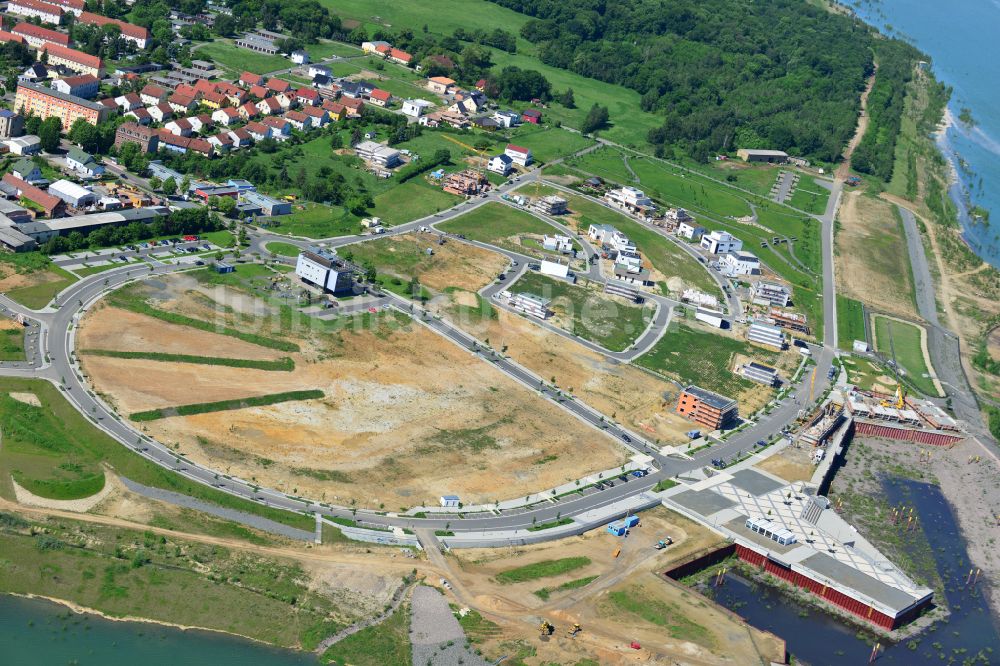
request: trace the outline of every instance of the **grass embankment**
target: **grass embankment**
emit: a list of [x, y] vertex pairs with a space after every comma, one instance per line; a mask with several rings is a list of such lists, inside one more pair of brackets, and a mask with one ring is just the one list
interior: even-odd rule
[[551, 594], [557, 592], [582, 588], [595, 580], [600, 576], [591, 576], [569, 581], [553, 588], [542, 588], [532, 593], [544, 600], [548, 600]]
[[[0, 430], [3, 434], [3, 446], [0, 450], [0, 495], [14, 500], [13, 490], [8, 480], [16, 470], [19, 482], [34, 493], [44, 496], [47, 489], [60, 488], [61, 499], [73, 499], [91, 494], [68, 495], [60, 482], [83, 481], [86, 477], [101, 474], [101, 462], [109, 465], [116, 473], [143, 484], [183, 494], [221, 506], [257, 515], [304, 530], [314, 530], [315, 522], [312, 517], [263, 506], [197, 483], [149, 462], [99, 430], [65, 400], [56, 387], [46, 381], [6, 377], [0, 379]], [[32, 393], [40, 400], [41, 408], [9, 398], [8, 392]], [[81, 493], [89, 488], [77, 487]]]
[[647, 327], [647, 314], [652, 315], [653, 310], [619, 300], [571, 283], [529, 271], [510, 288], [514, 293], [530, 293], [552, 300], [550, 306], [566, 330], [579, 337], [596, 343], [609, 350], [619, 351], [629, 348]]
[[242, 368], [270, 371], [291, 371], [295, 369], [295, 362], [289, 357], [272, 360], [239, 359], [235, 358], [197, 356], [193, 355], [153, 352], [102, 350], [80, 350], [83, 355], [99, 356], [126, 359], [137, 359], [177, 363], [187, 363]]
[[191, 404], [136, 412], [130, 415], [131, 420], [139, 422], [151, 421], [174, 416], [188, 416], [206, 413], [272, 405], [284, 402], [313, 399], [321, 399], [326, 395], [320, 390], [300, 390], [245, 398], [212, 402]]
[[675, 605], [656, 598], [637, 586], [633, 586], [626, 589], [614, 590], [608, 594], [609, 603], [617, 610], [634, 616], [664, 629], [669, 636], [676, 639], [689, 641], [710, 648], [714, 646], [716, 642], [709, 630], [687, 618], [683, 610]]
[[555, 233], [554, 227], [527, 213], [499, 203], [490, 202], [436, 227], [444, 232], [464, 235], [469, 239], [522, 251], [521, 247], [508, 241], [509, 238], [523, 234], [542, 235]]
[[100, 611], [112, 617], [130, 616], [239, 634], [279, 646], [313, 649], [319, 641], [357, 619], [361, 612], [345, 607], [344, 598], [321, 594], [309, 574], [295, 563], [181, 538], [69, 520], [31, 521], [12, 514], [0, 513], [0, 547], [4, 564], [0, 569], [0, 590], [7, 593], [47, 595]]
[[553, 521], [539, 524], [535, 524], [528, 528], [528, 531], [540, 531], [554, 528], [573, 523], [573, 519], [564, 517]]
[[734, 354], [742, 354], [773, 367], [778, 357], [778, 353], [762, 349], [744, 341], [712, 333], [698, 331], [682, 324], [671, 324], [669, 330], [652, 349], [633, 361], [638, 365], [676, 379], [685, 384], [690, 383], [729, 396], [734, 396], [747, 389], [758, 385], [732, 372]]
[[558, 576], [589, 565], [591, 561], [588, 557], [578, 556], [552, 560], [545, 560], [502, 572], [495, 577], [496, 581], [502, 584], [508, 584], [519, 583], [547, 577]]
[[38, 283], [33, 285], [16, 288], [6, 292], [6, 296], [30, 309], [37, 310], [44, 308], [54, 299], [59, 292], [76, 282], [76, 277], [67, 271], [55, 265], [49, 265], [44, 271]]
[[0, 361], [20, 361], [25, 359], [25, 351], [24, 347], [25, 333], [24, 329], [19, 326], [16, 328], [0, 329]]
[[859, 301], [837, 294], [837, 303], [838, 346], [842, 349], [850, 350], [853, 346], [853, 340], [866, 340], [866, 335], [864, 317], [865, 317], [863, 304]]
[[890, 359], [894, 350], [896, 362], [905, 371], [904, 380], [923, 393], [932, 396], [938, 395], [933, 382], [929, 376], [929, 369], [921, 346], [922, 329], [915, 325], [875, 315], [874, 320], [875, 329], [876, 349]]
[[321, 656], [324, 663], [357, 666], [412, 666], [412, 651], [409, 632], [410, 624], [410, 615], [409, 604], [403, 603], [389, 618], [378, 624], [364, 629], [336, 643]]
[[107, 297], [109, 304], [170, 323], [186, 326], [200, 330], [228, 336], [256, 345], [285, 352], [299, 352], [299, 346], [291, 342], [242, 331], [229, 327], [215, 324], [176, 313], [160, 310], [151, 306], [139, 295], [135, 293], [133, 286], [128, 286], [111, 294]]

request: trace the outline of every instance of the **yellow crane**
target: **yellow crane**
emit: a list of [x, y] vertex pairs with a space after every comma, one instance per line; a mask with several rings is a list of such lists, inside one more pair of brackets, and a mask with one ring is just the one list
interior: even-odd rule
[[478, 155], [482, 160], [480, 167], [480, 171], [484, 170], [487, 153], [483, 150], [479, 150], [468, 144], [460, 140], [445, 133], [440, 134], [447, 140], [452, 142]]

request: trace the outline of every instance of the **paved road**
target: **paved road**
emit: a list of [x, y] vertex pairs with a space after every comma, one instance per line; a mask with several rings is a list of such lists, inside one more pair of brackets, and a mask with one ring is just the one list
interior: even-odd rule
[[932, 364], [957, 416], [968, 424], [979, 437], [988, 442], [993, 440], [987, 429], [983, 427], [980, 409], [963, 368], [960, 355], [960, 343], [958, 337], [944, 327], [939, 321], [935, 291], [924, 248], [914, 214], [904, 206], [897, 206], [901, 216], [914, 279], [914, 286], [919, 314], [927, 321], [928, 347]]

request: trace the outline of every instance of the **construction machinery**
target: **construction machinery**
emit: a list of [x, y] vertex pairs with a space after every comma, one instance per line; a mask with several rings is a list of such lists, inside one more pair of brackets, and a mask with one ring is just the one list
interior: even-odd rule
[[555, 627], [547, 620], [543, 620], [540, 625], [539, 628], [541, 638], [546, 639], [554, 633]]
[[658, 550], [663, 550], [668, 546], [673, 544], [673, 540], [671, 536], [667, 536], [657, 542], [654, 547]]
[[574, 623], [573, 627], [569, 631], [568, 629], [567, 635], [572, 638], [575, 638], [577, 634], [579, 634], [582, 630], [582, 629], [579, 623]]

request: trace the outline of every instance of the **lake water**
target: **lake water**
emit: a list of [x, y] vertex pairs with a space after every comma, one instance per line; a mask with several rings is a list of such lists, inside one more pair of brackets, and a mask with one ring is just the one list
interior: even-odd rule
[[[905, 665], [940, 664], [994, 664], [1000, 662], [1000, 638], [995, 621], [979, 588], [965, 584], [970, 566], [968, 555], [952, 510], [936, 486], [908, 480], [894, 480], [883, 485], [890, 504], [914, 505], [922, 526], [933, 526], [925, 534], [934, 554], [934, 565], [945, 585], [945, 597], [952, 614], [944, 621], [903, 643], [889, 646], [876, 663]], [[798, 606], [773, 588], [730, 576], [722, 587], [712, 590], [715, 600], [742, 616], [751, 624], [774, 633], [787, 641], [787, 648], [797, 662], [816, 666], [851, 666], [867, 663], [874, 640], [859, 633], [856, 625], [850, 625], [812, 606]]]
[[183, 666], [201, 664], [216, 666], [314, 666], [319, 662], [311, 655], [273, 649], [241, 639], [211, 632], [189, 631], [143, 623], [109, 621], [96, 616], [71, 613], [65, 607], [46, 601], [0, 595], [0, 665], [5, 666], [119, 666]]
[[[992, 213], [994, 219], [985, 224], [971, 220], [963, 208], [962, 223], [965, 238], [974, 251], [993, 266], [1000, 267], [1000, 84], [1000, 41], [996, 38], [1000, 23], [1000, 0], [866, 0], [850, 5], [862, 19], [886, 32], [887, 25], [931, 57], [934, 76], [954, 89], [949, 107], [956, 122], [939, 145], [958, 171], [960, 182], [953, 188], [952, 195], [958, 202], [967, 199]], [[976, 125], [969, 128], [956, 120], [963, 107], [971, 110]], [[968, 164], [968, 172], [959, 166], [959, 158]]]

